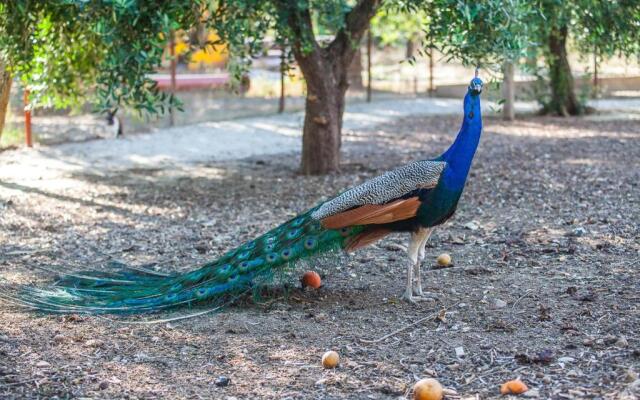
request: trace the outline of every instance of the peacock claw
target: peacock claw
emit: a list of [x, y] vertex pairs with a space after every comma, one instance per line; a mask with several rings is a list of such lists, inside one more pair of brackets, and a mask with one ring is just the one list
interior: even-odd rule
[[420, 302], [429, 301], [436, 301], [433, 298], [424, 296], [417, 296], [411, 293], [406, 292], [402, 295], [401, 299], [405, 301], [412, 304], [416, 304]]

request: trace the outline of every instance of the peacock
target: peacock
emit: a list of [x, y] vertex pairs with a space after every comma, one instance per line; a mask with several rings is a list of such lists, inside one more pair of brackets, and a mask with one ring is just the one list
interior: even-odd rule
[[241, 295], [263, 285], [280, 272], [286, 271], [298, 261], [334, 250], [351, 252], [369, 245], [394, 232], [408, 232], [410, 237], [407, 253], [406, 286], [401, 298], [412, 303], [425, 299], [420, 278], [420, 268], [425, 255], [425, 245], [434, 229], [449, 219], [456, 210], [481, 136], [482, 126], [480, 99], [483, 83], [477, 76], [471, 81], [464, 99], [464, 115], [461, 128], [453, 144], [438, 158], [415, 161], [371, 179], [313, 207], [258, 237], [245, 243], [197, 269], [182, 274], [162, 275], [151, 271], [123, 266], [106, 271], [92, 271], [67, 274], [49, 287], [26, 286], [13, 290], [0, 292], [0, 297], [28, 308], [55, 313], [79, 313], [102, 314], [147, 313], [184, 305], [192, 305], [205, 301], [217, 304], [226, 304]]

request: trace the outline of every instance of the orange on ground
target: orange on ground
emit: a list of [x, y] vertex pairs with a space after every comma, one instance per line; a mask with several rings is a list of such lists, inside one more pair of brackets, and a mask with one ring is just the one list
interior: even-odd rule
[[301, 281], [302, 281], [303, 288], [308, 286], [317, 289], [321, 286], [321, 279], [318, 273], [314, 271], [308, 271], [303, 274]]
[[500, 393], [504, 395], [505, 394], [521, 394], [529, 390], [525, 383], [518, 379], [512, 380], [501, 385], [500, 389]]
[[443, 389], [440, 383], [435, 379], [430, 378], [426, 378], [419, 381], [414, 385], [413, 392], [414, 392], [413, 397], [414, 400], [441, 400], [443, 397]]
[[337, 352], [333, 351], [328, 351], [323, 355], [322, 359], [322, 363], [323, 367], [329, 369], [334, 368], [338, 365], [339, 361], [339, 356]]
[[443, 253], [437, 257], [437, 264], [444, 267], [451, 265], [452, 261], [452, 259], [450, 255], [446, 253]]

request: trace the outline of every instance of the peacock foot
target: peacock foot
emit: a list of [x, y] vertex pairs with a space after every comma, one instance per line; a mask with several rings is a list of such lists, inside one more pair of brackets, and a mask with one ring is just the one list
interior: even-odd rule
[[414, 295], [412, 292], [405, 291], [401, 297], [401, 299], [408, 302], [413, 304], [417, 304], [419, 302], [431, 301], [435, 301], [435, 299], [427, 296]]
[[425, 292], [422, 289], [422, 287], [414, 287], [413, 290], [413, 297], [422, 298], [424, 302], [425, 301], [436, 301], [438, 297], [437, 296], [437, 295], [433, 293]]

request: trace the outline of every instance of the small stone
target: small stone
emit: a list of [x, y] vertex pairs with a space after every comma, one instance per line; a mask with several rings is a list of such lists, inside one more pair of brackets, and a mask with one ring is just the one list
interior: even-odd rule
[[540, 397], [540, 394], [538, 389], [529, 389], [528, 391], [522, 394], [525, 397], [533, 398], [537, 398]]
[[323, 313], [319, 313], [314, 316], [314, 320], [319, 322], [327, 320], [328, 318], [327, 314]]
[[571, 357], [561, 357], [556, 360], [560, 363], [571, 363], [575, 361], [575, 359]]
[[589, 347], [593, 346], [594, 342], [594, 339], [589, 337], [588, 337], [583, 340], [583, 345], [587, 347]]
[[625, 374], [625, 381], [628, 382], [633, 382], [639, 379], [638, 373], [636, 373], [633, 369], [629, 369]]
[[225, 376], [220, 376], [215, 379], [214, 384], [219, 387], [225, 387], [229, 385], [231, 381], [231, 379]]
[[507, 302], [504, 301], [500, 299], [496, 299], [494, 303], [495, 308], [503, 308], [507, 306]]
[[107, 381], [102, 381], [99, 385], [99, 390], [104, 390], [108, 388], [109, 386], [109, 382]]
[[552, 380], [549, 376], [544, 376], [542, 379], [543, 383], [548, 384], [549, 384], [553, 381]]
[[85, 344], [86, 346], [91, 347], [101, 347], [103, 343], [101, 340], [95, 339], [90, 339], [85, 342]]
[[61, 343], [65, 341], [65, 336], [60, 334], [59, 334], [55, 336], [54, 337], [53, 339], [54, 343]]
[[471, 221], [463, 225], [466, 229], [473, 231], [477, 230], [479, 228], [478, 224], [474, 221]]
[[46, 361], [42, 360], [36, 363], [36, 367], [41, 368], [46, 368], [51, 366], [51, 364]]
[[585, 228], [581, 227], [577, 227], [572, 231], [572, 235], [576, 237], [581, 237], [587, 234], [587, 230]]
[[460, 358], [464, 357], [465, 353], [463, 347], [457, 347], [454, 349], [457, 357]]
[[626, 338], [624, 336], [620, 336], [615, 343], [615, 346], [620, 347], [626, 347], [628, 346], [628, 342]]

